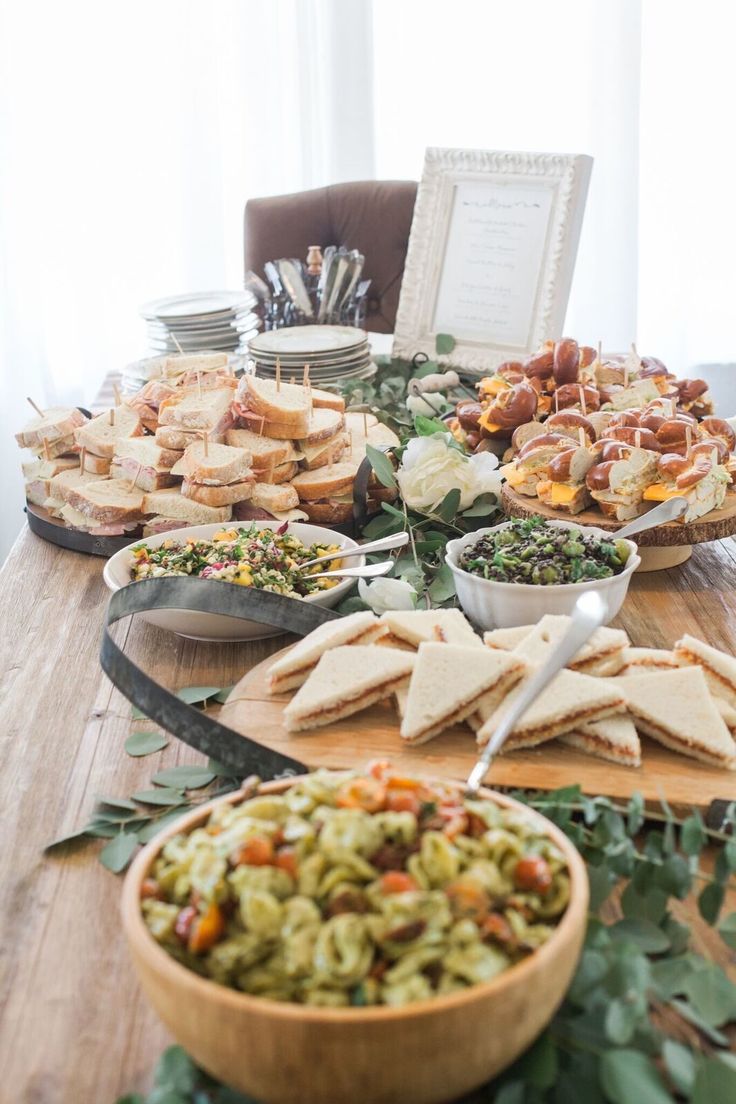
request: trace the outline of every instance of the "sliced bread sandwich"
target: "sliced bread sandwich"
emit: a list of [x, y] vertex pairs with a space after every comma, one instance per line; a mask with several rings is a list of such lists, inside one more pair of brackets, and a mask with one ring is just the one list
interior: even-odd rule
[[436, 609], [413, 611], [387, 611], [381, 617], [381, 623], [385, 628], [386, 634], [381, 641], [382, 645], [415, 650], [424, 642], [442, 642], [482, 648], [482, 642], [459, 609]]
[[82, 486], [70, 488], [67, 496], [69, 505], [96, 523], [98, 528], [105, 526], [111, 535], [123, 532], [126, 526], [141, 524], [143, 520], [142, 513], [143, 492], [136, 488], [130, 490], [130, 481], [126, 479], [102, 479]]
[[176, 485], [180, 481], [172, 471], [172, 467], [182, 454], [174, 450], [165, 449], [150, 436], [144, 436], [117, 442], [116, 449], [110, 468], [110, 474], [112, 478], [128, 479], [133, 485], [147, 492], [158, 490]]
[[235, 504], [233, 508], [236, 519], [245, 521], [262, 520], [276, 520], [283, 522], [308, 521], [308, 516], [304, 511], [299, 509], [299, 500], [295, 489], [289, 484], [275, 484], [255, 482], [249, 500]]
[[334, 410], [344, 414], [345, 410], [345, 400], [339, 395], [319, 388], [311, 387], [310, 392], [312, 401], [313, 409], [320, 409], [325, 408]]
[[123, 404], [88, 421], [75, 431], [75, 439], [78, 445], [99, 457], [111, 459], [115, 454], [118, 442], [124, 439], [141, 436], [143, 432], [143, 426], [136, 412], [129, 407]]
[[233, 391], [230, 387], [216, 388], [199, 388], [195, 387], [178, 388], [175, 393], [160, 404], [158, 415], [159, 425], [175, 427], [181, 430], [207, 432], [211, 442], [221, 441], [228, 429], [232, 428], [234, 421], [232, 409], [233, 399]]
[[326, 622], [313, 631], [276, 660], [267, 670], [268, 690], [271, 694], [282, 693], [302, 685], [326, 651], [339, 646], [373, 644], [384, 631], [375, 615], [369, 611], [360, 611], [341, 618]]
[[162, 490], [143, 495], [141, 511], [146, 517], [144, 532], [145, 536], [188, 526], [228, 522], [232, 516], [231, 506], [212, 507], [198, 503], [180, 494], [178, 490]]
[[736, 769], [736, 745], [711, 695], [703, 668], [694, 666], [625, 676], [610, 681], [621, 688], [627, 700], [627, 707], [639, 732], [649, 736], [673, 750], [707, 763], [729, 769]]
[[503, 628], [487, 631], [483, 635], [483, 641], [486, 646], [506, 651], [511, 651], [527, 637], [534, 627], [533, 625], [526, 625], [515, 627]]
[[[568, 665], [571, 669], [593, 675], [612, 675], [622, 668], [624, 660], [624, 650], [630, 643], [628, 636], [624, 631], [603, 626], [597, 629]], [[532, 665], [541, 665], [556, 649], [568, 630], [571, 618], [567, 616], [546, 614], [516, 646], [514, 651]]]
[[641, 746], [634, 722], [626, 715], [614, 715], [592, 723], [581, 725], [572, 731], [562, 734], [559, 738], [561, 742], [602, 759], [625, 766], [638, 767], [641, 763]]
[[77, 488], [84, 487], [91, 483], [106, 480], [108, 476], [100, 475], [94, 475], [84, 472], [77, 466], [60, 472], [49, 479], [49, 495], [47, 500], [41, 504], [56, 517], [64, 505], [68, 503], [71, 492]]
[[307, 513], [310, 520], [319, 524], [339, 524], [351, 520], [353, 505], [353, 487], [357, 465], [351, 462], [340, 462], [312, 471], [303, 471], [293, 478], [292, 484], [297, 491], [303, 510]]
[[679, 664], [683, 666], [696, 665], [702, 668], [707, 682], [713, 694], [724, 699], [736, 709], [736, 658], [707, 644], [686, 633], [675, 645], [674, 654]]
[[460, 722], [477, 710], [482, 700], [492, 701], [496, 706], [524, 673], [527, 667], [518, 658], [505, 653], [479, 647], [423, 642], [419, 646], [406, 700], [403, 708], [400, 735], [405, 744], [414, 745], [425, 743], [453, 724]]
[[74, 407], [49, 407], [43, 412], [43, 416], [37, 416], [29, 421], [20, 432], [15, 434], [16, 441], [20, 447], [29, 448], [39, 455], [44, 453], [44, 441], [51, 447], [54, 443], [65, 442], [72, 439], [76, 430], [87, 422], [87, 417]]
[[[600, 679], [564, 668], [554, 679], [545, 691], [527, 710], [505, 742], [502, 751], [533, 747], [570, 731], [578, 730], [581, 724], [587, 724], [614, 714], [623, 713], [627, 707], [621, 679]], [[477, 733], [478, 744], [485, 745], [494, 733], [506, 707], [510, 705], [512, 697], [521, 691], [518, 686], [501, 706], [484, 719], [484, 710], [479, 710], [482, 723]]]
[[[201, 433], [196, 430], [188, 430], [173, 426], [159, 425], [155, 432], [155, 442], [164, 448], [182, 452], [190, 445], [201, 439]], [[211, 432], [208, 439], [214, 443], [219, 443]], [[227, 436], [227, 432], [223, 436]]]
[[43, 506], [50, 495], [50, 482], [52, 478], [64, 471], [78, 470], [79, 466], [78, 456], [64, 457], [48, 460], [37, 458], [31, 461], [23, 461], [22, 466], [25, 484], [25, 494], [28, 501], [39, 506]]
[[308, 430], [312, 406], [312, 401], [308, 389], [300, 385], [284, 383], [251, 375], [243, 375], [238, 390], [238, 398], [240, 406], [258, 418], [262, 418], [269, 423], [275, 423], [285, 430], [289, 427], [291, 438], [298, 438], [305, 435]]
[[327, 408], [312, 410], [307, 434], [299, 439], [298, 447], [303, 456], [304, 467], [309, 471], [339, 461], [350, 446], [349, 436], [345, 431], [345, 418], [340, 412]]
[[617, 673], [621, 675], [644, 673], [648, 671], [673, 669], [679, 666], [677, 659], [671, 650], [640, 647], [628, 647], [624, 649], [622, 669]]
[[415, 656], [393, 649], [383, 649], [368, 645], [349, 645], [330, 649], [321, 656], [315, 668], [284, 710], [284, 722], [288, 731], [297, 732], [328, 724], [354, 714], [392, 695], [408, 682], [415, 660]]
[[251, 454], [248, 450], [221, 444], [212, 444], [199, 440], [187, 447], [180, 459], [178, 459], [171, 470], [173, 475], [184, 477], [191, 482], [212, 486], [220, 486], [252, 477]]

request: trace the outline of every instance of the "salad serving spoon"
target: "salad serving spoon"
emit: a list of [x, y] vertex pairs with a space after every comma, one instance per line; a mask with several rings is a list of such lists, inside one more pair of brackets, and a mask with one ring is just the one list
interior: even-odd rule
[[403, 531], [380, 539], [360, 545], [354, 548], [340, 549], [336, 552], [317, 557], [302, 563], [299, 567], [304, 568], [323, 562], [382, 551], [387, 551], [405, 546], [409, 540], [409, 532]]
[[317, 579], [342, 577], [355, 578], [364, 578], [375, 577], [384, 575], [392, 569], [394, 565], [392, 560], [386, 560], [376, 564], [348, 567], [336, 570], [317, 573], [312, 577]]
[[684, 513], [688, 506], [688, 500], [680, 495], [664, 501], [646, 513], [634, 519], [612, 535], [616, 538], [627, 538], [661, 524], [677, 519]]

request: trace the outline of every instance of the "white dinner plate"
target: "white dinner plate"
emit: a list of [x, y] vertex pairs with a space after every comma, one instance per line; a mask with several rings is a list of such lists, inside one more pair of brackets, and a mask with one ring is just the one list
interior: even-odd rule
[[[143, 612], [138, 615], [149, 624], [187, 638], [206, 641], [244, 641], [281, 635], [282, 631], [260, 623], [224, 615], [171, 609]], [[108, 588], [114, 592], [128, 585], [135, 585], [130, 578], [130, 568], [133, 560], [131, 549], [143, 543], [155, 548], [168, 539], [184, 541], [188, 538], [209, 539], [217, 532], [230, 527], [248, 527], [248, 522], [231, 522], [188, 527], [133, 541], [111, 557], [104, 566], [103, 577]], [[344, 549], [358, 547], [355, 541], [328, 528], [298, 522], [290, 524], [288, 531], [308, 546], [317, 543], [335, 544]], [[331, 609], [346, 597], [355, 580], [350, 578], [323, 592], [293, 600]], [[281, 527], [281, 521], [257, 521], [258, 529], [276, 529]], [[361, 567], [365, 561], [364, 555], [350, 558], [350, 563]], [[235, 585], [212, 580], [211, 585], [228, 588]]]
[[224, 314], [244, 306], [252, 306], [255, 302], [255, 297], [248, 291], [214, 291], [171, 296], [148, 302], [140, 308], [140, 314], [145, 318], [175, 318], [207, 316], [218, 314]]
[[269, 331], [261, 335], [254, 344], [254, 352], [270, 352], [281, 355], [307, 356], [327, 350], [347, 350], [363, 344], [367, 339], [365, 331], [352, 327], [343, 326], [312, 325], [306, 326], [290, 327]]

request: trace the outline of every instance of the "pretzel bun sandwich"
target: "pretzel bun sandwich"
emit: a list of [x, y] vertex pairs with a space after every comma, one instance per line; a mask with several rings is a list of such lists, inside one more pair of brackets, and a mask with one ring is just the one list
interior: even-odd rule
[[589, 448], [580, 446], [557, 453], [548, 463], [546, 480], [539, 480], [537, 484], [537, 494], [540, 500], [547, 505], [558, 508], [573, 515], [579, 513], [592, 503], [592, 499], [585, 482], [587, 473], [593, 463], [593, 455]]

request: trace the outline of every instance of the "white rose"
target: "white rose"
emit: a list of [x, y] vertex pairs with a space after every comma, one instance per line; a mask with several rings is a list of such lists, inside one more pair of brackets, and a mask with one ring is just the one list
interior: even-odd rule
[[358, 583], [359, 596], [372, 610], [375, 614], [379, 615], [389, 610], [414, 610], [417, 594], [414, 588], [405, 580], [389, 578], [378, 578], [368, 585], [362, 577]]
[[439, 505], [451, 489], [456, 488], [461, 492], [459, 510], [467, 509], [479, 495], [490, 492], [496, 494], [500, 492], [501, 477], [498, 471], [498, 458], [488, 451], [469, 457], [450, 444], [450, 434], [439, 434], [411, 439], [403, 455], [397, 478], [402, 497], [408, 507], [431, 512]]

